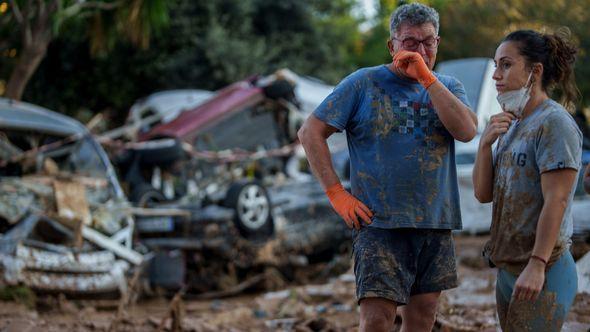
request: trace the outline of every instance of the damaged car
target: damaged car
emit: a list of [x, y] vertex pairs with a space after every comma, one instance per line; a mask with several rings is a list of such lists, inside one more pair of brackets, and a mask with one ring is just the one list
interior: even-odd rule
[[82, 124], [68, 117], [31, 104], [0, 98], [0, 279], [4, 285], [23, 285], [37, 291], [56, 293], [91, 294], [102, 293], [125, 294], [127, 286], [126, 276], [130, 270], [142, 264], [143, 256], [132, 249], [134, 222], [129, 205], [106, 153]]
[[130, 108], [126, 124], [133, 126], [141, 132], [147, 131], [159, 124], [169, 122], [175, 119], [182, 112], [197, 107], [212, 97], [214, 93], [206, 90], [190, 89], [184, 90], [172, 90], [153, 93], [145, 98], [141, 98], [135, 103]]
[[[270, 280], [279, 276], [288, 280], [301, 280], [298, 270], [310, 270], [309, 264], [331, 261], [341, 253], [348, 269], [347, 245], [350, 233], [332, 210], [321, 188], [313, 178], [290, 178], [287, 165], [297, 149], [296, 132], [304, 119], [294, 94], [294, 84], [280, 75], [256, 76], [229, 85], [194, 107], [181, 107], [181, 102], [173, 103], [184, 110], [154, 125], [126, 125], [137, 133], [122, 136], [138, 138], [123, 144], [109, 144], [107, 139], [102, 140], [111, 152], [129, 198], [136, 206], [175, 210], [173, 214], [136, 217], [136, 228], [139, 241], [155, 254], [153, 262], [149, 267], [151, 285], [171, 291], [183, 289], [191, 293], [202, 293], [232, 289], [249, 280]], [[279, 271], [269, 278], [268, 269]], [[333, 263], [326, 271], [340, 265]]]
[[[293, 153], [296, 132], [303, 119], [297, 106], [293, 85], [285, 79], [256, 76], [225, 87], [192, 108], [188, 107], [181, 112], [175, 113], [176, 117], [151, 126], [138, 126], [137, 140], [118, 153], [113, 159], [127, 188], [130, 200], [138, 206], [148, 206], [164, 202], [178, 202], [201, 206], [215, 205], [232, 209], [234, 213], [234, 221], [242, 236], [251, 239], [262, 239], [270, 237], [274, 232], [271, 200], [267, 188], [268, 184], [273, 182], [276, 175], [284, 174], [286, 158]], [[169, 221], [161, 225], [169, 228]]]

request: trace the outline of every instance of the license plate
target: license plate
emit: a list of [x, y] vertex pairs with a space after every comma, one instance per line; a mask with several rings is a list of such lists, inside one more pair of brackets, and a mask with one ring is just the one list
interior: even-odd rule
[[140, 232], [165, 232], [172, 231], [174, 227], [172, 217], [168, 216], [156, 216], [154, 217], [144, 217], [138, 218], [137, 223], [137, 227]]

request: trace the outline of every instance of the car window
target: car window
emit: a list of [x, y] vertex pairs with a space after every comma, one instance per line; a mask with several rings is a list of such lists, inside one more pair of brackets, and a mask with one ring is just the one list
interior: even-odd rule
[[240, 110], [202, 131], [196, 138], [195, 145], [198, 150], [207, 150], [218, 151], [230, 149], [242, 149], [248, 151], [256, 151], [260, 149], [274, 149], [280, 146], [277, 136], [277, 126], [274, 118], [274, 114], [269, 107], [263, 104], [258, 105]]
[[100, 156], [96, 150], [96, 148], [90, 138], [85, 138], [75, 143], [73, 147], [68, 161], [71, 167], [72, 172], [85, 176], [105, 178], [106, 176], [106, 168]]
[[113, 184], [109, 180], [107, 174], [107, 168], [92, 137], [88, 136], [72, 141], [66, 141], [65, 137], [25, 131], [4, 131], [2, 138], [3, 146], [10, 146], [13, 152], [10, 158], [0, 157], [0, 176], [15, 177], [42, 175], [47, 175], [50, 169], [61, 174], [95, 179], [101, 184], [95, 188], [89, 188], [90, 200], [94, 202], [104, 202], [114, 197], [116, 191]]

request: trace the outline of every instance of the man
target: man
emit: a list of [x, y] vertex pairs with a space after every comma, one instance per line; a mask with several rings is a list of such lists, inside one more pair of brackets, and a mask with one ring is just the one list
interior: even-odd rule
[[[476, 116], [469, 108], [463, 86], [455, 79], [432, 72], [440, 39], [438, 13], [430, 7], [414, 3], [401, 6], [392, 14], [390, 22], [390, 39], [387, 43], [393, 62], [387, 65], [360, 69], [343, 80], [306, 121], [298, 134], [314, 173], [322, 185], [333, 207], [353, 231], [353, 246], [357, 296], [360, 306], [360, 331], [389, 331], [393, 326], [397, 306], [402, 306], [402, 331], [430, 331], [434, 323], [438, 298], [442, 290], [457, 287], [457, 278], [451, 229], [461, 229], [461, 222], [454, 156], [454, 138], [465, 143], [476, 135]], [[333, 169], [326, 140], [333, 132], [346, 130], [351, 161], [351, 175], [352, 195], [345, 191]]]

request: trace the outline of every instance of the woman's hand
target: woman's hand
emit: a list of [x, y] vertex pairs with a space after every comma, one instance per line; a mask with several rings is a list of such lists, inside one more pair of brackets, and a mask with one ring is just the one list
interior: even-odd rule
[[502, 134], [506, 133], [510, 126], [511, 122], [517, 118], [511, 113], [507, 112], [502, 112], [492, 116], [481, 137], [480, 144], [491, 146], [498, 138]]
[[527, 265], [516, 281], [513, 292], [512, 297], [518, 300], [529, 300], [533, 301], [537, 299], [545, 281], [545, 264], [542, 262], [535, 259], [530, 259]]

